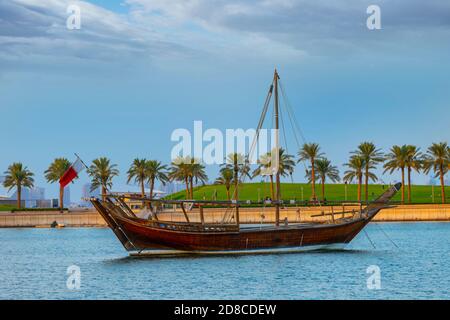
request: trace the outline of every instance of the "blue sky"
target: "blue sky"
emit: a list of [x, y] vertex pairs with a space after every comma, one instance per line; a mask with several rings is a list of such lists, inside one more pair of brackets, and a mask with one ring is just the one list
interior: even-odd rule
[[[36, 184], [47, 188], [47, 197], [56, 197], [57, 186], [46, 185], [42, 173], [54, 158], [62, 156], [72, 159], [75, 151], [87, 162], [99, 156], [108, 156], [118, 165], [123, 175], [115, 180], [117, 189], [125, 189], [125, 172], [134, 157], [154, 158], [168, 163], [173, 145], [169, 136], [175, 128], [192, 128], [194, 120], [202, 120], [205, 128], [255, 128], [274, 68], [278, 68], [285, 88], [307, 140], [318, 142], [329, 158], [342, 169], [350, 152], [363, 140], [373, 141], [386, 152], [393, 144], [413, 143], [424, 149], [432, 142], [449, 141], [450, 89], [450, 4], [446, 1], [339, 1], [267, 0], [263, 1], [159, 0], [99, 1], [84, 2], [56, 0], [50, 1], [20, 0], [0, 2], [0, 103], [2, 148], [0, 167], [2, 173], [12, 161], [21, 161], [36, 173]], [[369, 31], [366, 27], [366, 9], [369, 4], [377, 4], [381, 7], [382, 30]], [[81, 8], [81, 30], [66, 30], [65, 25], [68, 4], [78, 4]], [[72, 187], [72, 201], [80, 197], [82, 184], [89, 180], [83, 175]], [[300, 165], [293, 178], [302, 182], [305, 169]], [[428, 183], [429, 177], [416, 174], [415, 183]], [[382, 177], [387, 182], [398, 180], [398, 175]], [[217, 169], [212, 167], [207, 170], [213, 179]], [[293, 142], [289, 147], [291, 153], [296, 151]]]

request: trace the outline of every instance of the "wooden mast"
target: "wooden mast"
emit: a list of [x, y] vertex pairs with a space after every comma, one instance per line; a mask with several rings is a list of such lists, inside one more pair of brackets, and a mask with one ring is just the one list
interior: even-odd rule
[[239, 175], [238, 158], [238, 154], [234, 152], [233, 156], [234, 176], [234, 182], [235, 186], [234, 199], [236, 203], [235, 206], [235, 215], [236, 223], [239, 229], [240, 224], [239, 213], [239, 203], [238, 205], [239, 197], [239, 192], [238, 188], [239, 184]]
[[[280, 161], [279, 156], [279, 106], [278, 85], [278, 81], [279, 77], [276, 69], [275, 68], [274, 77], [274, 106], [275, 128], [276, 132], [275, 133], [275, 152], [277, 152], [276, 157], [277, 161]], [[276, 206], [275, 225], [279, 227], [280, 221], [280, 182], [279, 165], [280, 164], [276, 163], [277, 166], [276, 171]], [[273, 161], [273, 154], [272, 159]]]

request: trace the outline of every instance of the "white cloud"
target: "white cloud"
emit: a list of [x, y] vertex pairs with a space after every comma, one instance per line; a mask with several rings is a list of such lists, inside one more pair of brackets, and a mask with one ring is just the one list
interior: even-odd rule
[[155, 26], [160, 23], [166, 27], [179, 28], [188, 23], [197, 25], [221, 38], [233, 37], [234, 43], [247, 43], [249, 38], [266, 38], [266, 45], [283, 46], [292, 51], [306, 52], [320, 55], [328, 51], [339, 50], [346, 45], [345, 54], [354, 48], [372, 50], [374, 46], [380, 46], [380, 40], [388, 46], [398, 43], [403, 34], [419, 30], [430, 33], [438, 29], [442, 33], [442, 26], [446, 27], [445, 33], [448, 37], [450, 24], [450, 2], [443, 0], [430, 0], [426, 2], [419, 0], [400, 0], [395, 2], [383, 0], [375, 1], [381, 6], [384, 32], [379, 34], [371, 33], [366, 27], [367, 14], [366, 9], [374, 0], [345, 0], [341, 1], [327, 0], [245, 0], [125, 0], [140, 21], [152, 20]]
[[[14, 0], [0, 3], [0, 64], [33, 60], [54, 62], [59, 60], [68, 61], [93, 60], [100, 63], [144, 61], [184, 60], [191, 58], [202, 59], [207, 58], [249, 61], [295, 61], [311, 55], [323, 56], [332, 55], [348, 56], [353, 53], [374, 52], [383, 47], [389, 52], [400, 52], [419, 39], [441, 45], [449, 36], [450, 14], [450, 4], [443, 0], [431, 0], [425, 3], [415, 0], [390, 2], [383, 0], [378, 1], [382, 9], [383, 32], [372, 33], [365, 28], [366, 8], [373, 0], [346, 0], [342, 1], [322, 0], [311, 1], [303, 0], [249, 0], [245, 1], [231, 0], [124, 0], [125, 6], [129, 9], [127, 13], [119, 14], [84, 1], [52, 0]], [[82, 12], [82, 30], [70, 30], [66, 29], [67, 6], [74, 3], [79, 4]]]
[[101, 62], [114, 62], [124, 58], [135, 59], [141, 58], [150, 59], [157, 57], [163, 54], [181, 54], [189, 52], [176, 43], [167, 40], [159, 34], [150, 30], [143, 29], [129, 21], [127, 16], [117, 14], [86, 2], [74, 2], [81, 7], [81, 30], [70, 30], [66, 28], [67, 6], [74, 1], [52, 0], [41, 1], [31, 0], [18, 0], [9, 2], [0, 2], [0, 55], [4, 61], [17, 62], [37, 57], [49, 57], [50, 61], [59, 57], [71, 58], [75, 60], [95, 60]]

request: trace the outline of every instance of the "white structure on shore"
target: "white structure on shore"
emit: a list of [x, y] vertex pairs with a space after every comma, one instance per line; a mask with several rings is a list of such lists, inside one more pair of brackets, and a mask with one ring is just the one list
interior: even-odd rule
[[93, 186], [89, 183], [87, 183], [82, 186], [82, 193], [81, 206], [86, 207], [92, 207], [92, 204], [88, 201], [84, 200], [87, 199], [88, 199], [92, 197], [100, 197], [101, 192], [99, 188], [91, 192], [91, 186]]
[[[135, 194], [140, 195], [142, 191], [140, 187], [138, 186], [131, 185], [127, 185], [123, 190], [119, 191], [111, 191], [112, 193], [121, 194], [128, 194], [126, 195]], [[167, 193], [165, 192], [157, 189], [153, 189], [153, 197], [156, 199], [161, 197], [165, 195]], [[150, 191], [150, 187], [149, 189], [146, 185], [144, 188], [145, 195], [149, 197]]]

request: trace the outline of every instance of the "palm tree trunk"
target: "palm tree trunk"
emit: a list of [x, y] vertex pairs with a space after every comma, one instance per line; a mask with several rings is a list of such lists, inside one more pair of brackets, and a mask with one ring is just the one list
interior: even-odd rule
[[322, 179], [322, 201], [325, 202], [325, 179]]
[[312, 194], [312, 200], [314, 201], [316, 200], [315, 183], [315, 160], [313, 157], [311, 160], [311, 176]]
[[105, 203], [106, 199], [106, 190], [105, 186], [102, 185], [102, 199]]
[[271, 198], [272, 200], [275, 199], [274, 190], [274, 188], [273, 175], [270, 175], [270, 184]]
[[155, 178], [151, 178], [150, 187], [150, 200], [154, 199], [153, 198], [153, 194], [154, 188]]
[[401, 201], [403, 205], [405, 201], [405, 168], [403, 167], [401, 168], [402, 182], [402, 190]]
[[[144, 179], [141, 179], [141, 194], [142, 198], [145, 198], [145, 194]], [[144, 209], [145, 205], [145, 201], [142, 201], [142, 209]]]
[[17, 208], [20, 209], [21, 209], [21, 188], [20, 184], [17, 188]]
[[368, 184], [369, 186], [369, 167], [370, 166], [366, 165], [365, 182], [365, 202], [368, 203], [369, 195]]
[[190, 195], [191, 199], [194, 199], [193, 192], [193, 177], [190, 177]]
[[227, 196], [227, 200], [230, 201], [231, 200], [230, 193], [230, 186], [226, 187]]
[[446, 201], [445, 196], [445, 187], [444, 174], [444, 170], [442, 164], [440, 167], [440, 173], [441, 191], [442, 202], [444, 205]]
[[190, 198], [189, 189], [188, 177], [185, 177], [186, 193], [186, 200], [188, 200]]
[[408, 203], [410, 203], [411, 205], [412, 200], [411, 179], [411, 167], [408, 167]]
[[64, 189], [61, 185], [60, 187], [59, 197], [60, 205], [60, 211], [63, 212], [64, 205], [63, 200], [64, 202]]
[[361, 202], [362, 194], [362, 179], [363, 181], [362, 173], [358, 178], [358, 202]]

